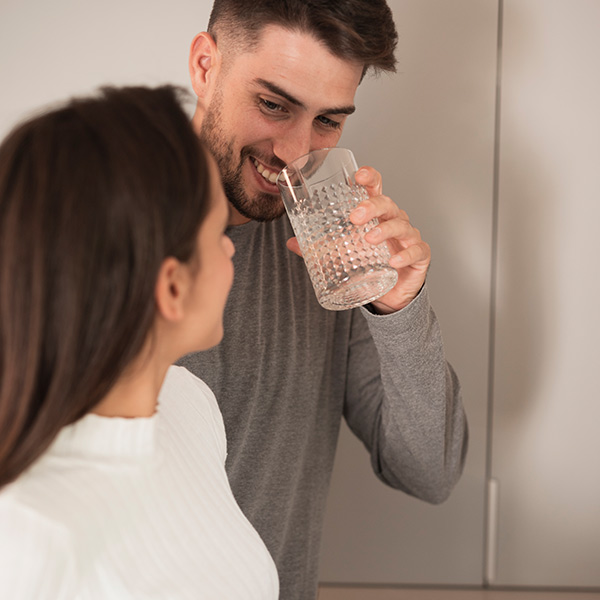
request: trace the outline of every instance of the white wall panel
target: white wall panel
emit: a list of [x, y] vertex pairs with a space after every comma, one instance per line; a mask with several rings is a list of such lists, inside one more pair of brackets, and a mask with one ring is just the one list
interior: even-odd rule
[[174, 0], [170, 1], [136, 0], [0, 0], [0, 72], [2, 91], [0, 103], [0, 136], [28, 113], [52, 102], [61, 101], [74, 94], [88, 94], [104, 83], [117, 85], [175, 83], [189, 88], [188, 65], [188, 51], [194, 35], [206, 27], [211, 4], [210, 0]]
[[600, 435], [600, 393], [598, 384], [600, 321], [598, 303], [600, 295], [598, 259], [600, 252], [598, 225], [600, 218], [600, 3], [596, 0], [505, 0], [503, 53], [499, 225], [497, 339], [494, 399], [493, 476], [499, 480], [500, 498], [497, 569], [496, 584], [574, 586], [600, 586]]
[[497, 20], [498, 5], [496, 0], [391, 0], [400, 36], [398, 74], [363, 82], [357, 100], [358, 112], [348, 125], [341, 144], [354, 148], [359, 162], [372, 164], [383, 172], [385, 192], [404, 208], [432, 247], [433, 259], [429, 280], [432, 301], [442, 325], [449, 358], [461, 377], [471, 433], [470, 448], [465, 473], [450, 499], [442, 506], [431, 506], [385, 487], [372, 473], [366, 451], [344, 426], [342, 432], [329, 501], [322, 555], [321, 580], [332, 582], [396, 583], [481, 583], [482, 565], [487, 392], [488, 330], [489, 322]]

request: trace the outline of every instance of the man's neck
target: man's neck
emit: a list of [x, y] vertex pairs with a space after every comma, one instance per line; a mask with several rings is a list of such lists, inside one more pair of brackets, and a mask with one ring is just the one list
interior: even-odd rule
[[242, 225], [249, 222], [251, 219], [242, 215], [242, 214], [238, 212], [236, 208], [229, 202], [229, 217], [228, 226], [235, 226]]

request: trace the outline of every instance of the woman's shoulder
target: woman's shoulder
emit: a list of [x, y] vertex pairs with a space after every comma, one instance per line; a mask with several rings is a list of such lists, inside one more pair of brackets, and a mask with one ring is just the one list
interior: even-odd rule
[[9, 598], [40, 599], [71, 597], [75, 580], [75, 554], [72, 547], [70, 534], [64, 524], [51, 518], [41, 507], [27, 501], [28, 496], [23, 488], [24, 483], [18, 481], [5, 487], [0, 493], [0, 581], [0, 588]]
[[26, 473], [16, 481], [4, 487], [0, 493], [0, 540], [3, 542], [16, 536], [23, 540], [35, 538], [38, 533], [42, 532], [43, 537], [52, 538], [57, 541], [67, 539], [68, 533], [67, 528], [61, 523], [53, 518], [44, 508], [43, 498], [36, 503], [30, 492]]
[[171, 366], [168, 371], [159, 394], [159, 408], [168, 410], [172, 408], [192, 410], [203, 413], [207, 411], [214, 412], [215, 407], [220, 412], [213, 392], [205, 382], [190, 372], [187, 368], [179, 366]]
[[195, 396], [202, 395], [214, 398], [214, 394], [207, 384], [201, 379], [192, 373], [186, 368], [181, 366], [173, 365], [168, 369], [161, 391], [161, 397], [166, 393], [171, 393], [176, 391], [186, 395], [190, 393]]
[[225, 429], [221, 412], [214, 394], [207, 384], [184, 367], [178, 366], [171, 366], [168, 371], [159, 394], [159, 412], [164, 420], [175, 425], [180, 432], [186, 429], [193, 429], [197, 435], [204, 429], [208, 427], [216, 437], [222, 453], [226, 453]]

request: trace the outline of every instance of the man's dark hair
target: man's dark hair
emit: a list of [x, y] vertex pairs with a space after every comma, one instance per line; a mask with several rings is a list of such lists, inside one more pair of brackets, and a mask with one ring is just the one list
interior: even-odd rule
[[385, 0], [251, 0], [215, 0], [209, 21], [208, 30], [216, 40], [221, 36], [234, 39], [250, 49], [258, 43], [263, 28], [268, 25], [277, 25], [291, 30], [309, 33], [326, 46], [332, 54], [342, 59], [363, 64], [363, 75], [371, 68], [375, 71], [395, 71], [396, 60], [394, 54], [398, 37], [391, 11]]

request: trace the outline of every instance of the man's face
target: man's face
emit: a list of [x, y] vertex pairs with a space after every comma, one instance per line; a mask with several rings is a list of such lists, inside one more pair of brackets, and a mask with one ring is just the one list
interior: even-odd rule
[[345, 120], [354, 110], [354, 96], [362, 75], [362, 65], [339, 59], [311, 36], [268, 25], [262, 34], [260, 43], [254, 51], [226, 56], [227, 68], [218, 74], [210, 102], [200, 122], [200, 134], [216, 158], [221, 171], [225, 192], [234, 209], [232, 222], [240, 223], [249, 219], [264, 221], [275, 219], [283, 214], [284, 208], [274, 181], [277, 174], [288, 162], [312, 150], [337, 145]]

